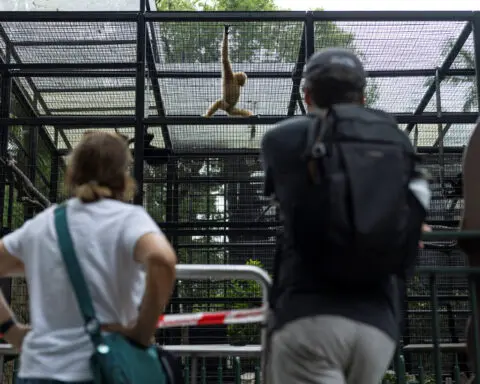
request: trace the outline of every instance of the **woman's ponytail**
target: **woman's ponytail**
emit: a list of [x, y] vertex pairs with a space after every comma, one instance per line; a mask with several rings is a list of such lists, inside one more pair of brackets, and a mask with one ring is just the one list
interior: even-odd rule
[[112, 190], [108, 187], [100, 186], [96, 181], [91, 181], [76, 187], [75, 193], [76, 197], [80, 199], [82, 202], [87, 203], [98, 201], [102, 198], [109, 198], [113, 196]]

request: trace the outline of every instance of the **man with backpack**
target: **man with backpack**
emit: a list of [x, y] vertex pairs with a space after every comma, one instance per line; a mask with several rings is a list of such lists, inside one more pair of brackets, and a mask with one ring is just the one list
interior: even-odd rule
[[264, 135], [261, 146], [262, 157], [265, 174], [265, 195], [272, 197], [278, 204], [284, 227], [280, 250], [277, 254], [271, 305], [272, 312], [267, 379], [272, 384], [315, 383], [322, 384], [374, 384], [379, 383], [393, 356], [400, 330], [400, 302], [405, 281], [413, 271], [424, 221], [430, 202], [429, 186], [418, 165], [418, 160], [409, 139], [398, 127], [394, 119], [384, 112], [364, 107], [366, 74], [360, 60], [351, 51], [330, 47], [314, 54], [306, 65], [304, 91], [309, 114], [285, 120]]

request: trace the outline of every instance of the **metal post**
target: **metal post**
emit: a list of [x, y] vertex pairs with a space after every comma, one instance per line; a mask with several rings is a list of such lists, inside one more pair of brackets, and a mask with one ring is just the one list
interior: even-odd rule
[[[11, 104], [11, 90], [12, 80], [9, 75], [8, 71], [4, 71], [1, 75], [0, 104], [0, 117], [4, 117], [8, 118], [9, 116]], [[0, 180], [0, 216], [2, 233], [4, 231], [4, 222], [5, 192], [7, 176], [7, 167], [3, 166], [2, 173]], [[7, 155], [8, 148], [9, 128], [7, 124], [0, 124], [0, 157], [5, 158]], [[9, 303], [11, 298], [11, 278], [2, 279], [0, 283], [0, 288], [4, 293], [8, 293], [8, 297], [4, 297]], [[3, 356], [0, 360], [0, 382], [3, 381]]]
[[191, 358], [191, 363], [190, 380], [190, 384], [195, 384], [197, 383], [198, 369], [198, 360], [197, 356], [193, 355]]
[[146, 55], [146, 43], [145, 4], [145, 0], [140, 0], [141, 11], [138, 15], [137, 26], [137, 57], [136, 88], [135, 107], [136, 111], [135, 116], [135, 129], [134, 146], [135, 150], [134, 169], [134, 177], [138, 185], [138, 189], [134, 199], [134, 204], [143, 205], [143, 198], [144, 158], [144, 142], [145, 128], [144, 124], [145, 112], [145, 75], [146, 71], [145, 67]]
[[51, 171], [50, 178], [49, 199], [52, 203], [58, 201], [59, 196], [58, 195], [58, 179], [60, 168], [60, 156], [56, 151], [52, 153], [51, 164]]
[[312, 56], [315, 50], [315, 24], [312, 11], [308, 11], [306, 14], [305, 25], [305, 55], [306, 61]]
[[480, 112], [480, 11], [476, 11], [472, 22], [472, 26], [474, 46], [475, 67], [476, 71], [476, 79], [477, 101], [477, 107]]
[[[439, 178], [441, 189], [443, 194], [444, 182], [444, 175], [445, 171], [443, 146], [444, 142], [443, 137], [443, 126], [440, 121], [437, 126], [439, 145]], [[437, 116], [440, 120], [442, 117], [441, 90], [440, 69], [437, 67], [435, 78], [435, 86], [436, 104]]]
[[[165, 111], [163, 99], [160, 91], [160, 87], [155, 64], [153, 53], [153, 45], [150, 39], [150, 34], [146, 33], [146, 39], [149, 39], [146, 42], [146, 58], [149, 75], [151, 80], [152, 90], [154, 97], [158, 116], [165, 116]], [[172, 144], [167, 125], [162, 125], [161, 130], [165, 148], [172, 149]]]
[[[0, 106], [0, 116], [3, 117], [8, 118], [9, 114], [11, 99], [11, 78], [6, 71], [1, 75]], [[0, 124], [0, 157], [4, 158], [7, 156], [8, 142], [8, 134], [9, 126], [5, 124]], [[2, 177], [2, 179], [0, 182], [0, 220], [2, 220], [2, 228], [3, 226], [4, 204], [3, 204], [5, 192], [5, 177]], [[5, 176], [6, 172], [4, 168], [2, 176]]]
[[[0, 118], [9, 118], [10, 114], [12, 86], [12, 79], [8, 71], [4, 71], [1, 73], [0, 94]], [[0, 157], [5, 158], [7, 155], [8, 148], [9, 126], [6, 124], [0, 124]], [[6, 169], [4, 168], [0, 184], [0, 212], [1, 228], [3, 228], [4, 210], [5, 189], [6, 185], [5, 181], [6, 179]]]
[[[167, 222], [178, 223], [179, 200], [178, 197], [177, 168], [177, 160], [170, 156], [167, 163], [166, 186], [166, 199], [165, 206], [166, 214], [165, 218]], [[168, 235], [169, 240], [174, 248], [177, 249], [178, 245], [178, 233], [173, 233], [169, 232]], [[171, 304], [171, 308], [174, 313], [180, 313], [180, 303], [176, 304]], [[172, 298], [178, 298], [179, 287], [176, 281]], [[181, 329], [179, 329], [174, 331], [170, 329], [169, 333], [175, 332], [181, 338]]]
[[305, 47], [306, 45], [306, 22], [303, 27], [301, 38], [298, 56], [292, 76], [293, 83], [292, 88], [291, 95], [287, 115], [289, 116], [293, 116], [295, 112], [295, 107], [297, 103], [298, 97], [300, 93], [300, 85], [302, 77], [302, 71], [305, 63], [306, 53]]
[[[23, 136], [27, 138], [28, 142], [28, 154], [26, 157], [26, 174], [31, 181], [35, 185], [37, 171], [38, 141], [38, 134], [39, 128], [35, 126], [35, 127], [27, 127], [23, 127]], [[31, 218], [34, 216], [35, 208], [28, 205], [24, 205], [25, 217]], [[27, 132], [24, 131], [27, 130]]]

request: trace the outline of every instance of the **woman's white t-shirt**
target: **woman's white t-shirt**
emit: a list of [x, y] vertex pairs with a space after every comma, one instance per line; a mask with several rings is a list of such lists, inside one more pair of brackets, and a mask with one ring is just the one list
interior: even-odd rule
[[[54, 223], [54, 205], [27, 222], [20, 228], [3, 238], [6, 250], [24, 262], [29, 294], [30, 315], [32, 330], [25, 338], [21, 353], [19, 378], [45, 378], [63, 381], [86, 381], [92, 379], [89, 362], [94, 347], [84, 329], [84, 323], [60, 253]], [[126, 325], [136, 319], [144, 290], [145, 276], [142, 265], [136, 262], [133, 255], [135, 244], [140, 237], [148, 233], [162, 233], [156, 224], [142, 207], [108, 199], [83, 205], [78, 199], [70, 199], [67, 203], [67, 219], [76, 252], [90, 290], [97, 316], [101, 323], [119, 323]]]

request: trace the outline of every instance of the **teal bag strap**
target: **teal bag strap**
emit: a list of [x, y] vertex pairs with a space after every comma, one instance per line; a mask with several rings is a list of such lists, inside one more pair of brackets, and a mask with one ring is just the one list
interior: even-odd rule
[[100, 324], [96, 317], [96, 314], [87, 284], [76, 254], [70, 232], [68, 228], [66, 206], [64, 203], [55, 208], [54, 213], [55, 226], [57, 234], [58, 242], [70, 281], [73, 287], [81, 313], [84, 319], [85, 324], [85, 328], [96, 348], [102, 344], [102, 338]]

